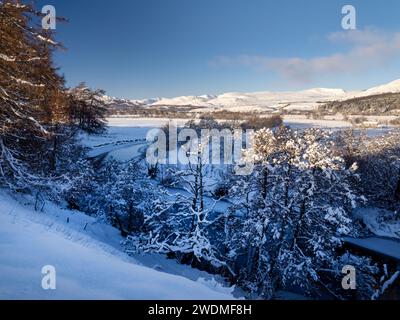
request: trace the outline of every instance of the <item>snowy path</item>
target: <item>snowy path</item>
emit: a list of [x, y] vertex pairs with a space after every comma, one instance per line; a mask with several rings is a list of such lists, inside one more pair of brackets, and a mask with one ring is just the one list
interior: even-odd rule
[[[182, 277], [164, 273], [142, 266], [135, 264], [135, 260], [127, 256], [117, 249], [119, 241], [117, 237], [108, 243], [100, 242], [101, 232], [96, 231], [97, 237], [91, 237], [91, 228], [95, 228], [95, 223], [81, 214], [59, 209], [55, 207], [50, 207], [52, 212], [48, 214], [33, 212], [30, 207], [24, 206], [7, 196], [0, 194], [0, 299], [162, 299], [216, 299], [221, 300], [232, 299], [231, 288], [223, 288], [215, 284], [214, 288], [205, 281], [192, 281]], [[56, 268], [57, 276], [57, 289], [48, 291], [42, 289], [41, 285], [42, 277], [41, 270], [44, 265], [52, 265]], [[111, 227], [103, 225], [104, 235], [109, 235]], [[84, 229], [85, 223], [87, 232], [79, 231]], [[69, 224], [65, 223], [68, 216]]]

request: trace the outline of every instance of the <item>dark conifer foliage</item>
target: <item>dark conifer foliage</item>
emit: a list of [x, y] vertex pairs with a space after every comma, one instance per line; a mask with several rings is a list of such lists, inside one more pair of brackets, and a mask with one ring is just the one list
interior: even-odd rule
[[93, 90], [87, 87], [85, 83], [81, 83], [75, 88], [70, 91], [69, 102], [70, 100], [70, 120], [81, 129], [89, 133], [100, 133], [105, 130], [106, 123], [105, 118], [108, 111], [103, 98], [105, 94], [105, 90]]

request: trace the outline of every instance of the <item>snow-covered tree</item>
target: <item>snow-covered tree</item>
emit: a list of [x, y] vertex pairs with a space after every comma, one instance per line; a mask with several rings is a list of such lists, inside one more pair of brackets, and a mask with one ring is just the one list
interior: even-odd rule
[[179, 183], [179, 193], [173, 190], [162, 190], [153, 200], [153, 209], [145, 211], [145, 222], [146, 234], [141, 236], [140, 242], [135, 236], [130, 238], [132, 246], [146, 252], [157, 252], [174, 256], [179, 262], [199, 266], [204, 263], [216, 269], [225, 267], [225, 263], [220, 257], [218, 248], [210, 239], [209, 228], [213, 223], [213, 215], [214, 206], [218, 200], [213, 201], [213, 205], [204, 203], [206, 194], [210, 195], [206, 181], [203, 155], [201, 145], [197, 147], [187, 149], [188, 163], [186, 167], [174, 170], [170, 168], [170, 172]]
[[60, 46], [52, 38], [51, 31], [39, 29], [35, 23], [40, 15], [31, 6], [23, 4], [18, 1], [7, 0], [0, 2], [0, 116], [0, 181], [12, 188], [24, 190], [33, 186], [38, 187], [44, 187], [43, 177], [49, 168], [45, 166], [49, 161], [47, 154], [52, 153], [50, 149], [54, 146], [54, 124], [65, 122], [67, 111], [66, 96], [64, 92], [64, 79], [57, 74], [57, 70], [52, 61], [52, 52]]
[[257, 131], [254, 137], [253, 161], [257, 164], [252, 180], [248, 178], [247, 188], [240, 188], [239, 197], [246, 195], [248, 200], [244, 211], [243, 228], [238, 231], [243, 233], [246, 240], [242, 244], [248, 252], [246, 270], [240, 281], [250, 283], [253, 293], [270, 299], [276, 290], [293, 286], [302, 287], [306, 293], [315, 294], [317, 288], [324, 287], [328, 290], [328, 286], [324, 281], [324, 270], [331, 269], [337, 258], [336, 250], [342, 245], [341, 237], [352, 232], [349, 213], [358, 200], [351, 190], [349, 179], [355, 175], [356, 166], [348, 168], [343, 159], [336, 155], [331, 135], [323, 131], [312, 129], [295, 132], [285, 127], [275, 131], [263, 130]]

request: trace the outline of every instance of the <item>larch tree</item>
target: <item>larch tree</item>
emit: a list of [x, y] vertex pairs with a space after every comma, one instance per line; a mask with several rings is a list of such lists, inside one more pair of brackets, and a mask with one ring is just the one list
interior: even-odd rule
[[69, 99], [70, 101], [70, 111], [71, 121], [80, 129], [89, 133], [100, 133], [104, 131], [106, 123], [107, 108], [104, 99], [105, 92], [102, 90], [93, 90], [87, 87], [85, 83], [81, 83], [70, 91]]
[[36, 27], [35, 22], [40, 15], [30, 6], [22, 4], [18, 1], [2, 1], [0, 5], [0, 100], [1, 107], [0, 114], [0, 170], [2, 182], [11, 187], [23, 188], [29, 185], [41, 185], [40, 178], [46, 169], [42, 164], [45, 159], [52, 133], [50, 124], [57, 118], [63, 118], [67, 111], [63, 92], [64, 86], [64, 80], [57, 73], [52, 61], [52, 53], [58, 46], [49, 32]]

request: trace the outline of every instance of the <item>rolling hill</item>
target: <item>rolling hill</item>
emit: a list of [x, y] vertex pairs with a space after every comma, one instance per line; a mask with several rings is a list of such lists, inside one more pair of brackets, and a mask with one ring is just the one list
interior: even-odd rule
[[172, 112], [200, 113], [222, 110], [228, 110], [234, 112], [247, 112], [251, 111], [267, 113], [290, 112], [306, 112], [319, 109], [324, 111], [350, 113], [354, 112], [367, 114], [382, 113], [389, 114], [393, 112], [397, 114], [400, 92], [400, 79], [386, 84], [371, 88], [364, 91], [358, 91], [348, 92], [342, 89], [315, 88], [301, 91], [273, 92], [262, 92], [246, 93], [234, 92], [217, 95], [185, 96], [173, 98], [160, 98], [140, 100], [131, 100], [115, 98], [104, 96], [104, 101], [108, 106], [110, 114], [135, 115], [144, 115], [153, 114], [167, 115]]

